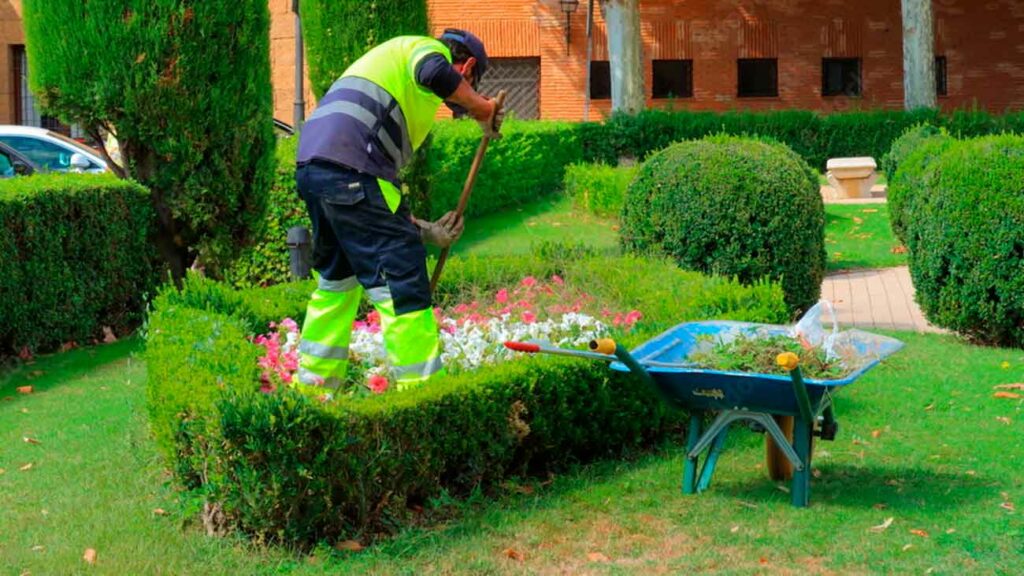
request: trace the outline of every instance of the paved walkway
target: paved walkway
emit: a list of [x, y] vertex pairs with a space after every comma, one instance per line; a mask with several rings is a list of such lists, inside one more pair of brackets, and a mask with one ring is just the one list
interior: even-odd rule
[[914, 290], [908, 268], [904, 267], [848, 271], [836, 273], [826, 277], [822, 287], [822, 298], [832, 301], [839, 324], [861, 328], [874, 328], [923, 332], [942, 332], [944, 331], [928, 324], [914, 298]]

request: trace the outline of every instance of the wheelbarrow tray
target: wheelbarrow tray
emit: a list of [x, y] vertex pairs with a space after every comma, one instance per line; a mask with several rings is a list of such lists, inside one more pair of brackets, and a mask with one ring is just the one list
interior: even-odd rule
[[[719, 336], [728, 331], [740, 331], [747, 335], [785, 335], [790, 331], [788, 326], [726, 321], [706, 321], [680, 324], [636, 348], [632, 354], [644, 367], [664, 394], [681, 408], [704, 410], [743, 410], [781, 415], [798, 415], [799, 411], [791, 377], [786, 375], [735, 372], [695, 368], [683, 365], [697, 346], [701, 337]], [[854, 338], [853, 344], [864, 361], [858, 369], [842, 379], [828, 380], [804, 379], [813, 412], [817, 414], [829, 401], [832, 392], [851, 383], [880, 362], [885, 357], [902, 348], [902, 341], [873, 334], [860, 333], [870, 337], [870, 346]], [[628, 372], [629, 368], [621, 362], [613, 362], [610, 367], [617, 371]]]

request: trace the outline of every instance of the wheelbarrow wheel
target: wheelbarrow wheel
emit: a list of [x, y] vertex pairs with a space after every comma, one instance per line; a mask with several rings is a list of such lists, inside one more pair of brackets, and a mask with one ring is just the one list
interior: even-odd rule
[[[766, 463], [769, 476], [773, 481], [788, 481], [792, 479], [793, 473], [793, 466], [784, 453], [777, 445], [770, 434], [765, 433]], [[795, 417], [790, 416], [773, 415], [773, 418], [779, 426], [788, 441], [792, 442]], [[811, 454], [813, 454], [815, 436], [811, 435]]]

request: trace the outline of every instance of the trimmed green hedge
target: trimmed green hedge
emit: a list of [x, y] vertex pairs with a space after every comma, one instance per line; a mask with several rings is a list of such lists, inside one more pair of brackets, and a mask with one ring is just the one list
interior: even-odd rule
[[[158, 442], [172, 460], [177, 477], [190, 494], [223, 511], [232, 526], [257, 538], [303, 545], [394, 531], [412, 521], [409, 504], [420, 504], [444, 494], [458, 498], [480, 489], [486, 493], [511, 475], [546, 473], [571, 463], [620, 454], [646, 447], [679, 425], [682, 415], [668, 410], [641, 381], [594, 362], [547, 357], [531, 358], [441, 378], [415, 391], [319, 404], [291, 392], [268, 395], [257, 393], [256, 347], [246, 339], [284, 315], [300, 318], [311, 283], [237, 292], [208, 281], [190, 278], [183, 292], [165, 291], [154, 304], [146, 353], [149, 375], [150, 414]], [[451, 261], [438, 297], [450, 303], [471, 290], [493, 290], [529, 275], [544, 276], [555, 272], [613, 306], [639, 308], [645, 315], [636, 332], [622, 340], [634, 345], [681, 321], [705, 318], [727, 318], [779, 323], [788, 317], [779, 286], [763, 283], [748, 288], [731, 281], [683, 271], [666, 262], [630, 258], [552, 261], [531, 257]]]
[[123, 333], [140, 323], [145, 295], [154, 289], [156, 277], [154, 263], [156, 256], [148, 240], [154, 229], [148, 191], [137, 184], [105, 176], [81, 175], [42, 175], [0, 181], [0, 281], [0, 357], [25, 348], [42, 351], [51, 350], [68, 341], [86, 342], [101, 335], [104, 325]]
[[615, 167], [599, 164], [574, 164], [566, 167], [564, 182], [564, 192], [572, 198], [577, 207], [601, 216], [616, 216], [622, 211], [626, 190], [637, 171], [637, 167]]
[[629, 187], [622, 215], [621, 239], [625, 250], [635, 253], [659, 253], [668, 255], [685, 268], [735, 277], [748, 284], [765, 277], [781, 282], [789, 307], [795, 314], [805, 310], [818, 301], [825, 269], [824, 212], [817, 176], [799, 156], [782, 144], [725, 136], [720, 136], [673, 145], [647, 160]]
[[895, 236], [906, 245], [906, 223], [913, 210], [912, 205], [920, 195], [925, 193], [924, 175], [931, 162], [946, 149], [953, 140], [944, 129], [925, 124], [911, 129], [895, 141], [890, 151], [883, 160], [882, 166], [889, 180], [887, 197], [890, 213], [890, 224]]
[[302, 27], [313, 90], [318, 98], [322, 96], [349, 65], [373, 47], [393, 37], [410, 34], [415, 35], [424, 35], [428, 33], [428, 12], [425, 0], [375, 0], [371, 2], [324, 0], [301, 0]]
[[[931, 152], [932, 158], [918, 179], [923, 188], [915, 193], [915, 200], [905, 207], [909, 262], [918, 301], [929, 320], [936, 325], [954, 330], [976, 341], [999, 346], [1024, 347], [1024, 137], [1005, 135], [958, 141], [947, 141]], [[901, 174], [916, 160], [923, 161], [928, 150], [913, 154]]]
[[[486, 157], [475, 184], [472, 198], [466, 212], [468, 216], [484, 215], [528, 202], [561, 189], [565, 166], [583, 160], [575, 123], [510, 121], [503, 126], [501, 139], [490, 143]], [[412, 192], [414, 213], [435, 218], [456, 207], [481, 138], [481, 130], [474, 121], [441, 122], [434, 130], [429, 148], [407, 178], [407, 183], [419, 187]]]

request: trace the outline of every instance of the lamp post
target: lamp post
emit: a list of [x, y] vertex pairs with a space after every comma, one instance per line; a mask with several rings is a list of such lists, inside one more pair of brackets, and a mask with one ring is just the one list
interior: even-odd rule
[[566, 18], [565, 30], [566, 34], [566, 53], [568, 56], [569, 53], [571, 37], [571, 14], [575, 13], [579, 6], [579, 0], [559, 0], [560, 7]]
[[295, 62], [296, 66], [295, 75], [295, 98], [293, 118], [293, 124], [296, 132], [300, 131], [305, 120], [304, 81], [303, 72], [304, 74], [303, 43], [301, 21], [299, 6], [299, 0], [293, 0], [292, 9], [295, 15]]

